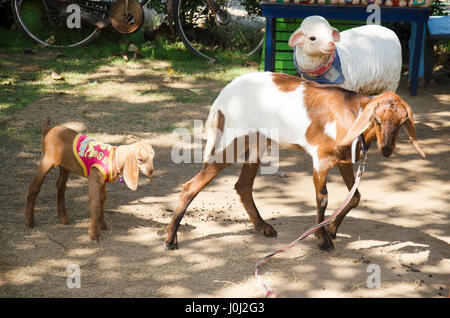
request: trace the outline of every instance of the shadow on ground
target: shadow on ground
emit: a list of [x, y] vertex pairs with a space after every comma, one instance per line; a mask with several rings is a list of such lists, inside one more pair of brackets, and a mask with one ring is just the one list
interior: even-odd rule
[[[228, 168], [195, 199], [183, 220], [179, 231], [180, 249], [169, 252], [163, 250], [165, 230], [176, 204], [181, 185], [201, 170], [201, 164], [175, 164], [169, 158], [176, 139], [170, 133], [177, 127], [191, 127], [195, 119], [205, 120], [211, 103], [226, 82], [214, 69], [199, 76], [188, 74], [167, 75], [168, 61], [143, 61], [127, 65], [113, 63], [99, 67], [96, 71], [54, 88], [58, 93], [46, 92], [35, 101], [15, 110], [2, 123], [0, 141], [1, 179], [6, 180], [0, 187], [0, 296], [5, 297], [261, 297], [262, 293], [253, 274], [254, 266], [259, 259], [295, 239], [315, 222], [315, 204], [310, 159], [303, 153], [283, 150], [280, 169], [285, 175], [258, 176], [255, 185], [255, 201], [263, 217], [278, 230], [278, 238], [267, 238], [253, 229], [233, 188], [239, 173], [239, 165]], [[361, 204], [346, 217], [335, 242], [336, 250], [330, 253], [319, 251], [312, 235], [288, 252], [277, 256], [262, 267], [263, 279], [283, 297], [431, 297], [448, 295], [450, 273], [449, 186], [449, 117], [450, 93], [448, 83], [434, 83], [417, 97], [409, 97], [404, 80], [399, 94], [412, 106], [417, 124], [417, 134], [427, 155], [426, 161], [418, 158], [402, 132], [395, 155], [386, 160], [374, 148], [370, 150], [368, 168], [360, 188], [363, 196]], [[82, 178], [71, 176], [67, 191], [67, 206], [71, 224], [66, 226], [58, 224], [56, 216], [56, 171], [50, 172], [36, 203], [36, 225], [34, 229], [25, 228], [23, 213], [26, 190], [33, 177], [40, 154], [40, 123], [50, 115], [54, 124], [63, 124], [89, 132], [105, 141], [117, 144], [127, 142], [126, 134], [134, 134], [151, 142], [155, 149], [155, 187], [142, 178], [137, 192], [130, 192], [123, 183], [109, 185], [106, 218], [109, 226], [98, 243], [90, 242], [88, 236], [87, 182]], [[329, 177], [329, 210], [336, 207], [347, 191], [337, 171], [333, 170]], [[66, 284], [69, 264], [77, 264], [81, 270], [81, 289], [69, 289]], [[381, 269], [381, 287], [374, 289], [367, 288], [368, 264], [378, 264]]]

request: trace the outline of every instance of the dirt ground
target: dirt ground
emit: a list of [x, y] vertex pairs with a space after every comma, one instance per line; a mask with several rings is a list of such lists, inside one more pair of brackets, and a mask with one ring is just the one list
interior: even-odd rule
[[[11, 116], [7, 123], [8, 127], [31, 130], [31, 146], [12, 138], [2, 151], [9, 158], [2, 157], [0, 193], [0, 297], [262, 297], [263, 293], [254, 274], [254, 265], [262, 257], [294, 240], [315, 222], [315, 203], [311, 160], [306, 154], [293, 151], [281, 151], [280, 174], [256, 176], [254, 196], [262, 217], [279, 231], [277, 238], [267, 238], [253, 228], [234, 190], [240, 167], [236, 165], [225, 170], [193, 201], [179, 229], [179, 250], [164, 251], [165, 228], [169, 222], [182, 185], [199, 171], [201, 164], [176, 164], [170, 160], [171, 150], [178, 140], [164, 126], [167, 121], [192, 126], [195, 119], [206, 120], [209, 103], [193, 103], [189, 107], [170, 98], [170, 93], [149, 97], [142, 90], [156, 92], [171, 89], [190, 96], [199, 89], [217, 94], [225, 83], [219, 80], [186, 81], [181, 77], [166, 81], [164, 77], [168, 64], [161, 61], [147, 61], [128, 65], [122, 64], [101, 67], [84, 81], [84, 98], [63, 89], [56, 94], [48, 94]], [[418, 97], [409, 96], [406, 79], [402, 81], [399, 93], [413, 108], [418, 137], [427, 155], [426, 161], [419, 159], [402, 130], [394, 155], [386, 160], [374, 147], [369, 151], [368, 167], [360, 186], [362, 197], [361, 204], [346, 217], [335, 241], [336, 251], [326, 252], [317, 249], [315, 237], [311, 236], [262, 266], [261, 277], [280, 297], [448, 297], [450, 282], [450, 142], [450, 81], [434, 81], [427, 89], [420, 88]], [[113, 144], [127, 143], [126, 134], [134, 134], [151, 142], [156, 152], [154, 186], [142, 177], [137, 192], [132, 192], [122, 183], [110, 184], [107, 189], [106, 218], [109, 227], [96, 244], [88, 239], [89, 220], [87, 182], [80, 177], [70, 176], [66, 193], [69, 225], [58, 224], [56, 208], [56, 168], [48, 175], [36, 202], [36, 226], [32, 230], [24, 226], [24, 209], [27, 187], [33, 178], [40, 155], [39, 126], [49, 113], [54, 124], [64, 124], [75, 129], [92, 132], [94, 137]], [[329, 175], [328, 189], [329, 193], [328, 215], [348, 192], [336, 168]], [[81, 288], [68, 288], [66, 282], [70, 273], [65, 270], [72, 264], [80, 266]], [[381, 287], [372, 289], [367, 286], [369, 264], [379, 265]], [[151, 120], [140, 118], [139, 107], [153, 107]], [[85, 98], [91, 93], [102, 98]]]

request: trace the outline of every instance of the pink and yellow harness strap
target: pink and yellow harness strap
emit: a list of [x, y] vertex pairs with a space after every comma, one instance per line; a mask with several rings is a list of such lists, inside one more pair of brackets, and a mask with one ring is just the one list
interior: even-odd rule
[[113, 151], [113, 147], [110, 145], [95, 141], [86, 135], [80, 133], [75, 138], [73, 142], [73, 153], [81, 167], [83, 168], [84, 176], [88, 178], [92, 167], [96, 167], [103, 175], [106, 181], [107, 182], [111, 182], [112, 177]]

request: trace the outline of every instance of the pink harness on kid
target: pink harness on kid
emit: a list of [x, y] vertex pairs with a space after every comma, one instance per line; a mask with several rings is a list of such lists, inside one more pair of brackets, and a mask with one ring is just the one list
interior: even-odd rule
[[92, 167], [96, 167], [100, 171], [107, 182], [111, 182], [112, 178], [113, 150], [112, 152], [113, 147], [111, 145], [98, 142], [85, 135], [80, 133], [75, 138], [73, 142], [73, 152], [78, 162], [83, 167], [84, 176], [88, 177], [91, 171]]

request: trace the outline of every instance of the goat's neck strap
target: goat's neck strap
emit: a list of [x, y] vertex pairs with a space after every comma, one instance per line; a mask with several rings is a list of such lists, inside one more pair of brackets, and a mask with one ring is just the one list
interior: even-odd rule
[[358, 142], [360, 142], [361, 148], [361, 152], [362, 156], [366, 156], [370, 146], [371, 145], [367, 146], [364, 139], [364, 135], [362, 134], [353, 140], [351, 148], [351, 162], [354, 164], [356, 161], [356, 151]]
[[[365, 138], [363, 134], [360, 134], [358, 137], [353, 140], [351, 148], [351, 162], [354, 164], [356, 161], [356, 152], [358, 141], [360, 142], [362, 155], [365, 156], [366, 156], [370, 146], [370, 142], [368, 147], [366, 144], [364, 138]], [[362, 108], [359, 108], [358, 115], [359, 116], [360, 116], [362, 112]]]
[[367, 153], [370, 147], [370, 142], [368, 146], [366, 145], [365, 141], [365, 137], [362, 133], [359, 137], [361, 145], [361, 150], [363, 153]]
[[[368, 151], [371, 143], [369, 141], [369, 145], [367, 146], [365, 141], [365, 137], [364, 134], [360, 134], [358, 138], [360, 140], [361, 146], [361, 152], [362, 152], [364, 156]], [[358, 116], [360, 116], [362, 112], [363, 111], [361, 107], [359, 109]]]
[[[351, 150], [351, 162], [354, 164], [356, 161], [356, 151], [358, 142], [361, 136], [362, 135], [360, 135], [352, 141]], [[361, 114], [363, 109], [359, 108], [358, 115], [359, 117]], [[361, 142], [361, 146], [363, 145]]]
[[354, 164], [356, 161], [356, 151], [358, 140], [358, 138], [355, 138], [352, 143], [351, 150], [351, 162]]
[[118, 159], [118, 149], [120, 148], [116, 147], [115, 150], [114, 158], [115, 158], [116, 171], [119, 176], [119, 181], [122, 182], [123, 180], [123, 179], [120, 169]]

